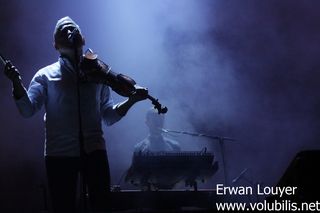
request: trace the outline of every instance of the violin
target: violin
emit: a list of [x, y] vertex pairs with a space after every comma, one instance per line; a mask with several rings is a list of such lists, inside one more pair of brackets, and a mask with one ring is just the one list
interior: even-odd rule
[[[110, 66], [98, 59], [98, 55], [94, 53], [90, 48], [85, 53], [80, 63], [81, 72], [80, 76], [82, 80], [89, 82], [100, 83], [108, 85], [110, 88], [118, 94], [124, 97], [129, 97], [134, 94], [135, 94], [137, 85], [135, 81], [130, 77], [126, 75], [112, 71]], [[167, 107], [163, 107], [157, 99], [148, 94], [147, 98], [151, 101], [155, 108], [158, 112], [158, 114], [164, 114], [168, 111]]]

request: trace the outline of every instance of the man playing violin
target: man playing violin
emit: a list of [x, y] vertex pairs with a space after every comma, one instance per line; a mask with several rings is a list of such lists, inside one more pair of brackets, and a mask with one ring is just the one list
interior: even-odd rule
[[81, 171], [89, 197], [91, 212], [105, 211], [108, 207], [107, 201], [110, 185], [110, 175], [106, 149], [102, 128], [102, 121], [107, 125], [111, 125], [121, 119], [135, 103], [148, 98], [148, 89], [138, 87], [134, 94], [121, 103], [114, 104], [110, 94], [110, 88], [106, 85], [80, 81], [79, 72], [80, 74], [79, 63], [82, 57], [85, 40], [78, 25], [69, 17], [64, 17], [57, 21], [54, 31], [54, 46], [60, 56], [58, 61], [39, 70], [32, 79], [27, 91], [22, 82], [19, 72], [8, 60], [5, 67], [5, 73], [12, 82], [13, 88], [13, 95], [18, 109], [23, 117], [31, 117], [44, 106], [45, 110], [45, 147], [44, 151], [48, 184], [54, 213], [76, 212], [76, 197], [78, 176]]

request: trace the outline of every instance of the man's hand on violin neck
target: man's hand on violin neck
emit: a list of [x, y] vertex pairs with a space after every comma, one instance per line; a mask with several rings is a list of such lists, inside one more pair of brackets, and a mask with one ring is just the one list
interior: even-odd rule
[[132, 101], [136, 102], [144, 100], [148, 98], [148, 89], [144, 87], [141, 87], [136, 85], [135, 88], [135, 93], [131, 96], [128, 98]]

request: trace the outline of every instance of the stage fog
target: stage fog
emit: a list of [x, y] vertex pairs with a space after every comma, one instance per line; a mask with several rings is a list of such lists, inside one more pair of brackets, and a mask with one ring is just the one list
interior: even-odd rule
[[[19, 68], [26, 87], [37, 70], [56, 61], [59, 55], [52, 46], [53, 30], [57, 19], [67, 15], [78, 23], [86, 39], [86, 48], [90, 48], [98, 54], [99, 58], [111, 66], [115, 71], [129, 75], [140, 85], [148, 88], [150, 94], [157, 98], [169, 110], [165, 117], [165, 129], [232, 138], [234, 141], [224, 141], [222, 150], [218, 140], [206, 137], [183, 134], [172, 134], [166, 135], [179, 142], [183, 151], [200, 151], [207, 147], [207, 152], [213, 152], [219, 164], [219, 169], [213, 177], [199, 187], [212, 188], [218, 183], [223, 182], [225, 173], [229, 183], [245, 170], [244, 179], [239, 179], [237, 184], [247, 185], [253, 183], [261, 183], [270, 187], [276, 184], [298, 151], [319, 149], [319, 92], [320, 18], [319, 12], [320, 5], [318, 1], [218, 1], [204, 0], [170, 1], [166, 0], [150, 1], [145, 0], [129, 1], [56, 1], [52, 2], [36, 1], [2, 1], [1, 10], [0, 53], [9, 59]], [[1, 170], [0, 187], [8, 206], [13, 206], [15, 201], [35, 194], [41, 196], [42, 185], [45, 181], [43, 158], [44, 126], [43, 119], [44, 109], [32, 118], [25, 119], [20, 116], [13, 101], [11, 83], [3, 74], [0, 78], [1, 110], [0, 114], [1, 120], [0, 166]], [[104, 136], [106, 140], [113, 184], [129, 188], [135, 188], [128, 183], [124, 183], [122, 177], [126, 170], [130, 167], [134, 146], [148, 135], [145, 119], [146, 111], [153, 107], [149, 99], [135, 105], [121, 121], [110, 127], [104, 126]], [[124, 97], [112, 92], [114, 102], [124, 101]], [[222, 156], [226, 159], [223, 166]]]

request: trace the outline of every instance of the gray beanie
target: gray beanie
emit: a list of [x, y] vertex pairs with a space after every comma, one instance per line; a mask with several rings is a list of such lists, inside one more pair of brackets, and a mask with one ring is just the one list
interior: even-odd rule
[[55, 42], [56, 40], [59, 35], [60, 32], [61, 34], [61, 30], [64, 25], [68, 25], [69, 24], [75, 26], [79, 31], [81, 33], [80, 27], [68, 16], [66, 16], [62, 18], [57, 21], [54, 31], [54, 38]]

